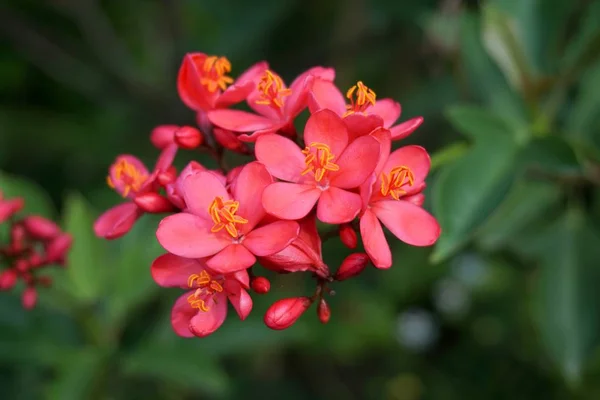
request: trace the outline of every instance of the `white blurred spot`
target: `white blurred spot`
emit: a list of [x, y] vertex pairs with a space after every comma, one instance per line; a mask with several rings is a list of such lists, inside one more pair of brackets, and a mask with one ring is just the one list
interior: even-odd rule
[[408, 349], [417, 352], [421, 352], [431, 348], [438, 338], [439, 334], [439, 327], [432, 314], [426, 310], [420, 309], [411, 309], [399, 315], [397, 322], [396, 336], [399, 343]]

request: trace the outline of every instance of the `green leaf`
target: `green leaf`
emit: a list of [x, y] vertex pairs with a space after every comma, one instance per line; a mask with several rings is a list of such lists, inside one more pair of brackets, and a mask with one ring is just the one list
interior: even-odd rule
[[73, 244], [68, 257], [67, 276], [71, 287], [72, 295], [85, 302], [90, 302], [99, 298], [103, 292], [106, 283], [107, 271], [113, 266], [108, 262], [106, 242], [96, 237], [93, 231], [94, 218], [95, 214], [88, 203], [81, 195], [74, 193], [67, 198], [65, 203], [64, 224], [64, 229], [73, 236]]
[[553, 184], [544, 182], [521, 180], [515, 183], [507, 197], [481, 228], [476, 235], [478, 243], [486, 250], [496, 250], [504, 245], [518, 233], [538, 220], [546, 217], [548, 209], [557, 205], [561, 194], [559, 188]]
[[532, 168], [547, 173], [565, 175], [577, 175], [582, 173], [582, 169], [574, 150], [568, 142], [564, 138], [556, 136], [549, 136], [532, 140], [519, 156], [519, 164], [527, 168]]
[[600, 93], [597, 89], [600, 85], [600, 62], [598, 62], [585, 73], [582, 77], [579, 86], [579, 95], [575, 101], [566, 123], [566, 131], [568, 136], [581, 143], [589, 146], [591, 145], [600, 149], [600, 140], [597, 135], [600, 125]]
[[484, 48], [480, 38], [482, 29], [480, 19], [476, 14], [466, 13], [461, 24], [461, 52], [464, 62], [465, 72], [471, 86], [475, 91], [479, 98], [483, 99], [488, 106], [504, 118], [523, 124], [527, 119], [522, 99], [509, 87], [502, 73], [492, 61]]
[[47, 389], [47, 398], [50, 400], [54, 399], [59, 400], [75, 400], [92, 397], [92, 393], [96, 396], [100, 397], [95, 386], [95, 382], [103, 371], [105, 359], [104, 354], [97, 349], [93, 348], [83, 348], [76, 352], [59, 357], [60, 363], [58, 370], [58, 374]]
[[591, 1], [586, 9], [582, 14], [583, 18], [578, 24], [578, 31], [573, 39], [569, 43], [561, 60], [562, 70], [574, 70], [583, 67], [589, 61], [595, 58], [595, 49], [600, 43], [600, 2], [596, 1]]
[[5, 198], [9, 198], [20, 197], [24, 199], [25, 203], [23, 212], [30, 214], [36, 214], [51, 218], [55, 214], [55, 210], [51, 200], [41, 186], [29, 180], [2, 172], [0, 172], [0, 190]]
[[578, 208], [571, 208], [551, 227], [544, 251], [541, 255], [542, 264], [533, 292], [533, 310], [536, 323], [544, 346], [549, 355], [557, 364], [568, 383], [575, 386], [580, 382], [582, 371], [587, 358], [597, 344], [599, 331], [598, 306], [600, 299], [597, 284], [599, 276], [598, 265], [600, 258], [600, 237], [589, 224], [587, 216]]
[[515, 131], [515, 127], [511, 126], [510, 122], [491, 111], [482, 107], [469, 105], [456, 105], [446, 109], [446, 116], [453, 127], [466, 136], [474, 140], [485, 140], [486, 138], [498, 136], [502, 137], [513, 136]]
[[228, 393], [230, 386], [229, 377], [220, 364], [214, 359], [201, 352], [194, 351], [189, 340], [180, 340], [169, 345], [155, 343], [145, 346], [126, 356], [122, 360], [123, 370], [126, 375], [146, 377], [169, 381], [187, 389], [195, 389], [209, 395], [224, 397]]
[[494, 209], [502, 202], [513, 179], [515, 167], [514, 162], [518, 149], [516, 143], [509, 138], [498, 137], [493, 140], [477, 143], [469, 153], [457, 162], [446, 169], [440, 174], [433, 187], [433, 210], [442, 228], [442, 233], [436, 245], [432, 258], [432, 262], [440, 262], [452, 254], [469, 241], [475, 229], [479, 227], [489, 216]]

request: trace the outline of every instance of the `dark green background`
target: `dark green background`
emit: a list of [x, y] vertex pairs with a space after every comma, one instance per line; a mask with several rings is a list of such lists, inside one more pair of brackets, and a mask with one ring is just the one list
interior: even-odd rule
[[[59, 219], [76, 238], [68, 270], [54, 270], [55, 287], [41, 291], [37, 309], [23, 312], [17, 292], [0, 294], [0, 397], [8, 399], [226, 399], [249, 398], [274, 399], [600, 399], [599, 309], [600, 265], [600, 2], [580, 0], [373, 0], [246, 0], [192, 1], [4, 0], [0, 5], [0, 170], [0, 190], [27, 198], [28, 210]], [[261, 323], [265, 309], [279, 297], [311, 294], [313, 281], [303, 274], [272, 276], [272, 293], [255, 297], [255, 310], [243, 324], [232, 314], [217, 334], [205, 339], [180, 339], [170, 330], [170, 308], [179, 291], [158, 288], [150, 278], [149, 263], [162, 252], [153, 236], [158, 218], [147, 217], [124, 239], [108, 243], [95, 238], [90, 226], [99, 213], [121, 200], [104, 184], [108, 166], [119, 153], [133, 153], [151, 165], [157, 154], [147, 137], [157, 124], [194, 124], [194, 115], [178, 100], [175, 81], [182, 55], [193, 50], [229, 57], [234, 75], [263, 58], [288, 81], [314, 64], [335, 67], [337, 84], [343, 91], [360, 79], [382, 98], [392, 97], [403, 105], [402, 120], [422, 115], [426, 121], [405, 143], [419, 143], [432, 152], [433, 170], [428, 183], [426, 207], [438, 217], [444, 232], [434, 249], [411, 248], [396, 241], [393, 247], [395, 265], [388, 271], [367, 270], [361, 277], [335, 286], [330, 324], [320, 325], [312, 308], [289, 331], [273, 332]], [[325, 245], [324, 259], [334, 270], [347, 253], [336, 238]], [[178, 158], [178, 167], [193, 159], [215, 165], [188, 151]]]

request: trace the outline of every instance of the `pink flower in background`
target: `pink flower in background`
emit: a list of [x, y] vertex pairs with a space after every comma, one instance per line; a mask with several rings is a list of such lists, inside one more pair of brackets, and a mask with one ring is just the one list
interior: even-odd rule
[[408, 244], [415, 246], [428, 246], [434, 244], [440, 235], [441, 229], [436, 219], [420, 206], [424, 200], [421, 193], [425, 186], [425, 179], [430, 169], [430, 159], [426, 150], [419, 146], [405, 146], [391, 153], [379, 171], [361, 187], [361, 194], [364, 200], [364, 210], [360, 217], [360, 229], [365, 249], [377, 268], [389, 268], [392, 264], [391, 252], [383, 231], [380, 222], [394, 234], [399, 239]]
[[358, 188], [373, 172], [379, 159], [380, 143], [372, 136], [363, 136], [349, 143], [347, 128], [340, 117], [330, 110], [320, 110], [311, 115], [307, 122], [304, 133], [305, 150], [301, 150], [294, 142], [281, 136], [271, 134], [262, 136], [257, 140], [255, 152], [258, 160], [264, 164], [272, 175], [286, 182], [273, 183], [266, 188], [263, 194], [263, 204], [267, 212], [279, 218], [293, 220], [304, 218], [317, 203], [317, 218], [322, 222], [338, 224], [350, 221], [356, 217], [362, 205], [360, 196], [351, 190]]
[[293, 125], [293, 120], [307, 105], [307, 95], [313, 80], [316, 76], [326, 80], [334, 80], [334, 70], [327, 68], [315, 67], [298, 76], [288, 88], [279, 75], [268, 69], [264, 71], [256, 88], [248, 97], [247, 102], [250, 107], [255, 113], [238, 110], [223, 109], [210, 111], [207, 116], [214, 125], [231, 131], [244, 133], [253, 132], [249, 135], [245, 134], [239, 136], [242, 141], [255, 142], [258, 137], [264, 134], [282, 132], [290, 136], [295, 136], [295, 129]]
[[177, 299], [172, 309], [171, 318], [172, 327], [179, 336], [186, 337], [205, 337], [217, 330], [223, 323], [226, 318], [228, 301], [232, 304], [242, 321], [248, 316], [252, 309], [252, 299], [246, 290], [249, 286], [249, 276], [245, 269], [232, 274], [224, 274], [216, 272], [207, 267], [203, 260], [188, 259], [171, 254], [164, 254], [156, 259], [151, 265], [151, 274], [156, 283], [164, 287], [177, 287], [191, 289]]
[[[384, 127], [390, 130], [392, 140], [399, 140], [407, 137], [423, 123], [423, 117], [417, 117], [394, 126], [401, 114], [401, 108], [400, 104], [389, 98], [380, 100], [376, 100], [376, 95], [374, 91], [366, 86], [360, 81], [348, 90], [345, 97], [333, 82], [321, 79], [315, 79], [312, 85], [308, 103], [312, 113], [324, 108], [332, 110], [342, 117], [348, 117], [356, 121], [355, 115], [370, 116], [374, 115], [381, 117], [382, 121]], [[367, 120], [361, 122], [365, 124], [373, 123]], [[349, 104], [345, 103], [347, 98]]]
[[261, 201], [262, 191], [272, 182], [272, 178], [264, 166], [256, 161], [248, 164], [241, 170], [231, 193], [228, 192], [223, 182], [212, 173], [203, 171], [190, 175], [183, 180], [182, 191], [188, 211], [169, 216], [162, 220], [157, 231], [158, 242], [169, 252], [186, 258], [200, 258], [209, 257], [206, 263], [209, 268], [222, 273], [228, 273], [247, 268], [253, 265], [256, 260], [255, 256], [266, 256], [279, 252], [291, 243], [298, 236], [299, 228], [298, 223], [291, 221], [277, 221], [263, 225], [259, 225], [265, 214]]
[[4, 222], [16, 213], [22, 209], [24, 205], [24, 201], [22, 198], [4, 199], [2, 191], [0, 191], [0, 223]]

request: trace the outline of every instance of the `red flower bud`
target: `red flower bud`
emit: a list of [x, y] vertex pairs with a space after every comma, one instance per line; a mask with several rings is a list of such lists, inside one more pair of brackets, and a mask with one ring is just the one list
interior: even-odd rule
[[48, 262], [58, 262], [62, 261], [65, 257], [70, 247], [72, 242], [72, 238], [69, 234], [63, 233], [51, 241], [46, 248], [46, 255]]
[[148, 192], [140, 195], [137, 195], [134, 199], [135, 204], [141, 209], [146, 212], [151, 213], [162, 213], [172, 211], [174, 210], [172, 203], [166, 198], [162, 196], [157, 193], [152, 192]]
[[25, 259], [20, 258], [16, 260], [15, 259], [14, 266], [16, 269], [17, 270], [21, 272], [27, 272], [30, 267], [30, 263]]
[[334, 279], [340, 281], [345, 280], [358, 275], [365, 269], [370, 260], [367, 254], [363, 253], [353, 253], [346, 257], [339, 268], [334, 277]]
[[252, 280], [251, 285], [252, 289], [258, 294], [265, 294], [269, 292], [270, 290], [270, 282], [267, 278], [263, 277], [257, 277]]
[[40, 216], [33, 215], [27, 217], [23, 220], [23, 224], [26, 230], [32, 237], [40, 239], [51, 239], [56, 236], [60, 233], [60, 228], [54, 222]]
[[203, 138], [201, 132], [197, 129], [189, 126], [185, 126], [178, 129], [175, 133], [175, 141], [180, 148], [189, 149], [194, 149], [203, 143]]
[[239, 140], [237, 136], [231, 131], [219, 128], [213, 128], [213, 135], [216, 141], [222, 146], [227, 149], [238, 153], [245, 154], [250, 154], [250, 151], [247, 145]]
[[166, 171], [159, 173], [157, 179], [160, 184], [160, 185], [164, 186], [173, 182], [177, 179], [177, 171], [175, 167], [174, 166], [170, 166]]
[[347, 248], [352, 249], [356, 249], [358, 241], [356, 232], [350, 224], [342, 224], [339, 228], [339, 232], [340, 238], [342, 242]]
[[45, 261], [43, 256], [37, 252], [34, 251], [29, 257], [29, 262], [30, 266], [35, 268], [36, 267], [41, 266], [44, 262]]
[[286, 329], [293, 325], [304, 312], [309, 308], [313, 301], [308, 297], [295, 297], [293, 298], [288, 298], [279, 300], [272, 304], [267, 311], [264, 317], [265, 324], [270, 328], [274, 330], [281, 330]]
[[35, 288], [30, 286], [25, 289], [23, 293], [21, 298], [23, 307], [28, 310], [33, 308], [35, 305], [37, 301], [37, 292]]
[[12, 269], [8, 269], [3, 271], [0, 273], [0, 290], [8, 290], [12, 288], [16, 283], [17, 279], [17, 274], [16, 270]]
[[319, 319], [321, 323], [326, 324], [329, 320], [331, 315], [331, 311], [329, 306], [325, 300], [325, 299], [321, 298], [318, 305], [317, 310], [317, 314]]
[[9, 218], [14, 214], [22, 209], [24, 205], [24, 200], [21, 198], [16, 198], [8, 200], [2, 200], [2, 196], [0, 192], [0, 222], [3, 222]]
[[23, 247], [23, 241], [25, 240], [27, 232], [22, 224], [14, 224], [11, 229], [11, 246], [14, 251], [19, 252]]
[[180, 127], [176, 125], [160, 125], [153, 129], [150, 136], [150, 140], [155, 147], [159, 149], [163, 149], [174, 142], [174, 137], [175, 133]]

